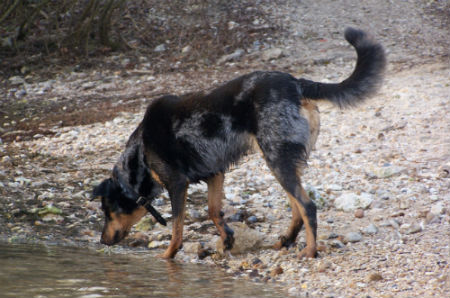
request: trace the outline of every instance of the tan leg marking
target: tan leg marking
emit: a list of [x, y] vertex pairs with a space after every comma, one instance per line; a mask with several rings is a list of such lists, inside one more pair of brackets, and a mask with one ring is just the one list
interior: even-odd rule
[[183, 202], [180, 210], [178, 216], [173, 219], [172, 230], [172, 237], [169, 246], [166, 250], [162, 256], [162, 258], [167, 258], [165, 259], [173, 258], [177, 252], [180, 248], [182, 243], [183, 231], [184, 222], [185, 216], [185, 209], [187, 194], [187, 187], [183, 196]]
[[[228, 228], [224, 222], [223, 218], [220, 213], [222, 208], [222, 201], [224, 197], [223, 187], [224, 181], [224, 173], [220, 173], [215, 176], [211, 178], [207, 181], [208, 189], [208, 208], [209, 216], [212, 220], [218, 230], [225, 247], [231, 248], [234, 241], [231, 229]], [[228, 229], [228, 234], [226, 233]]]

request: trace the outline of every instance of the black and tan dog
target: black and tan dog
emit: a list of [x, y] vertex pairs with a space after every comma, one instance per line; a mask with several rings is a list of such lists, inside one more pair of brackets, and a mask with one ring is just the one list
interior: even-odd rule
[[294, 77], [288, 74], [279, 72], [254, 72], [237, 78], [209, 92], [179, 96], [169, 95], [156, 99], [149, 105], [143, 120], [129, 138], [124, 151], [113, 169], [111, 178], [105, 180], [94, 189], [93, 196], [102, 196], [102, 206], [106, 219], [101, 239], [102, 244], [112, 245], [123, 239], [135, 223], [149, 211], [164, 225], [165, 221], [151, 205], [152, 200], [166, 188], [170, 197], [173, 216], [172, 240], [162, 257], [173, 258], [181, 245], [188, 184], [206, 181], [208, 188], [208, 213], [218, 230], [226, 248], [231, 248], [234, 240], [232, 231], [224, 221], [221, 206], [223, 197], [224, 172], [251, 149], [253, 142], [258, 145], [268, 166], [288, 195], [292, 209], [292, 221], [286, 233], [275, 246], [279, 248], [292, 245], [304, 224], [306, 233], [306, 246], [300, 253], [300, 257], [314, 257], [316, 253], [316, 233], [317, 227], [316, 208], [301, 185], [301, 173], [319, 130], [319, 115], [313, 100], [328, 100], [342, 107], [353, 106], [374, 93], [380, 84], [385, 66], [385, 55], [382, 46], [372, 40], [362, 31], [350, 28], [345, 31], [345, 39], [356, 49], [358, 57], [355, 69], [349, 78], [337, 84], [320, 83]]

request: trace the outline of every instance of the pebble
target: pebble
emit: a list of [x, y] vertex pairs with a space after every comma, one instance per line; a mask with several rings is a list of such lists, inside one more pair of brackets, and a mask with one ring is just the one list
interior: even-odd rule
[[154, 48], [154, 52], [163, 52], [167, 50], [165, 49], [167, 49], [165, 44], [161, 44], [159, 45]]
[[361, 241], [363, 237], [362, 237], [361, 233], [357, 232], [350, 232], [346, 234], [344, 238], [346, 242], [352, 242], [352, 243]]
[[247, 222], [251, 224], [256, 223], [258, 220], [256, 216], [253, 215], [247, 218]]
[[430, 207], [430, 212], [431, 214], [436, 216], [440, 215], [444, 213], [444, 207], [442, 202], [438, 202], [438, 203], [433, 204], [431, 208]]
[[364, 216], [364, 210], [359, 208], [359, 209], [356, 210], [354, 214], [355, 217], [358, 218], [363, 218]]
[[417, 223], [411, 223], [413, 224], [404, 223], [406, 224], [402, 224], [399, 228], [400, 233], [405, 234], [412, 234], [417, 233], [422, 231], [423, 229], [422, 225], [421, 225]]
[[364, 209], [368, 208], [373, 201], [373, 195], [372, 195], [368, 193], [361, 193], [360, 195], [353, 193], [345, 193], [335, 199], [335, 205], [336, 209], [341, 210], [348, 212], [349, 211], [353, 211], [360, 208], [360, 209]]
[[224, 64], [222, 63], [238, 60], [245, 54], [245, 51], [242, 49], [236, 49], [233, 53], [220, 57], [217, 61], [218, 64]]
[[262, 52], [261, 57], [262, 60], [265, 61], [275, 60], [280, 58], [284, 56], [284, 51], [280, 48], [272, 48]]
[[378, 228], [372, 223], [370, 225], [362, 229], [362, 233], [368, 235], [373, 235], [377, 233], [378, 232]]
[[368, 276], [368, 281], [378, 281], [383, 280], [383, 278], [381, 274], [379, 273], [370, 273]]
[[183, 248], [182, 248], [185, 253], [196, 254], [200, 253], [199, 252], [202, 248], [201, 244], [198, 242], [184, 242], [183, 244]]
[[280, 266], [278, 266], [276, 267], [270, 271], [270, 276], [273, 277], [277, 276], [283, 273], [284, 271], [282, 267]]

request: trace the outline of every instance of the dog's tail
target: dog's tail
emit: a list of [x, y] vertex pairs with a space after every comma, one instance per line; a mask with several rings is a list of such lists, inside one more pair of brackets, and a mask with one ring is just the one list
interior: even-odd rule
[[345, 39], [356, 49], [357, 55], [357, 61], [356, 66], [351, 76], [340, 83], [321, 83], [303, 79], [299, 79], [303, 97], [311, 99], [326, 99], [336, 104], [341, 107], [353, 106], [362, 101], [376, 92], [382, 80], [386, 62], [384, 50], [382, 46], [371, 39], [367, 35], [364, 31], [359, 30], [352, 28], [347, 28], [345, 32]]

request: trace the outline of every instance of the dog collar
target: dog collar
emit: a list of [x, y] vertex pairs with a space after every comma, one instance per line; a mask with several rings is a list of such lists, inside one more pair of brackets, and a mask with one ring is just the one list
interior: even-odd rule
[[141, 196], [137, 199], [136, 203], [141, 206], [145, 207], [148, 212], [150, 212], [159, 223], [165, 226], [167, 225], [167, 222], [166, 221], [158, 211], [151, 205], [150, 201], [146, 198]]

